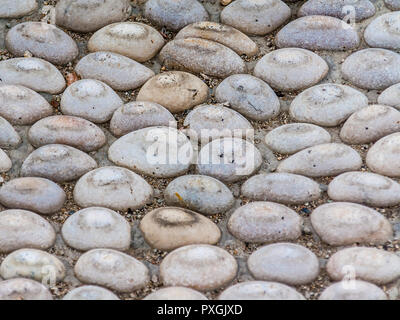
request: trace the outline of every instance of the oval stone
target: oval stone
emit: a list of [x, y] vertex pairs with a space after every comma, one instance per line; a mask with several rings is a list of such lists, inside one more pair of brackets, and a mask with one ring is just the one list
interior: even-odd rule
[[89, 172], [80, 178], [76, 184], [74, 190], [74, 199], [77, 204], [82, 207], [100, 206], [109, 208], [115, 210], [126, 211], [130, 209], [133, 210], [141, 208], [147, 203], [151, 202], [153, 195], [153, 189], [142, 177], [127, 169], [119, 167], [107, 166]]
[[154, 57], [164, 44], [164, 40], [160, 33], [155, 29], [143, 23], [131, 22], [123, 22], [107, 25], [92, 35], [88, 43], [88, 50], [92, 52], [101, 51], [111, 51], [125, 56], [139, 62], [143, 62], [149, 60]]
[[0, 173], [9, 171], [11, 169], [12, 165], [11, 159], [8, 156], [1, 148], [0, 150]]
[[158, 74], [146, 82], [140, 90], [137, 97], [137, 101], [148, 101], [160, 104], [173, 113], [177, 113], [189, 109], [206, 101], [208, 97], [208, 87], [201, 79], [187, 72], [175, 71], [171, 71]]
[[56, 239], [56, 234], [52, 226], [47, 220], [32, 212], [23, 210], [5, 210], [0, 212], [0, 252], [5, 253], [24, 248], [32, 248], [45, 250], [53, 246]]
[[21, 168], [21, 175], [47, 178], [56, 182], [62, 182], [71, 181], [77, 179], [87, 172], [96, 168], [97, 164], [95, 160], [85, 153], [75, 148], [64, 145], [53, 144], [41, 147], [32, 152], [24, 161]]
[[315, 86], [300, 93], [292, 102], [290, 106], [290, 116], [298, 121], [311, 123], [329, 127], [336, 126], [343, 122], [353, 113], [363, 108], [368, 106], [368, 98], [362, 93], [357, 90], [345, 85], [341, 85], [333, 83], [328, 83]]
[[169, 286], [180, 286], [189, 287], [201, 291], [209, 291], [221, 288], [229, 284], [236, 276], [238, 270], [238, 266], [235, 258], [226, 251], [218, 247], [204, 244], [202, 245], [191, 245], [179, 248], [171, 252], [165, 257], [160, 266], [160, 277], [164, 285]]
[[146, 296], [143, 300], [208, 300], [206, 296], [199, 292], [189, 288], [181, 287], [168, 287], [166, 288], [162, 288]]
[[55, 183], [49, 180], [42, 178], [26, 177], [24, 178], [16, 178], [5, 183], [0, 189], [0, 203], [9, 208], [22, 209], [30, 210], [45, 215], [54, 213], [58, 211], [63, 207], [66, 197], [64, 190]]
[[61, 231], [62, 236], [65, 242], [71, 247], [78, 250], [85, 251], [97, 248], [107, 248], [124, 251], [129, 248], [131, 240], [131, 228], [128, 222], [120, 215], [116, 212], [106, 208], [93, 207], [81, 210], [75, 213], [66, 220], [63, 225]]
[[95, 249], [82, 254], [75, 265], [74, 270], [76, 277], [82, 282], [106, 287], [118, 292], [131, 292], [145, 287], [150, 280], [148, 268], [143, 263], [128, 255], [111, 249]]
[[[295, 91], [304, 89], [316, 84], [322, 80], [327, 75], [329, 68], [326, 62], [321, 57], [310, 51], [298, 48], [286, 48], [284, 49], [275, 50], [265, 55], [262, 59], [258, 61], [254, 69], [254, 75], [260, 78], [269, 84], [273, 89], [284, 91]], [[301, 77], [297, 76], [301, 73]]]
[[154, 75], [153, 71], [141, 64], [124, 56], [111, 52], [104, 52], [103, 51], [92, 53], [87, 55], [80, 60], [74, 69], [80, 77], [86, 79], [95, 79], [105, 83], [115, 90], [123, 91], [132, 90], [138, 88]]
[[333, 280], [338, 281], [349, 276], [377, 284], [385, 284], [393, 281], [400, 277], [400, 257], [394, 253], [374, 248], [360, 247], [354, 247], [341, 250], [336, 253], [329, 259], [326, 267], [328, 274]]
[[387, 297], [384, 291], [377, 286], [368, 282], [363, 281], [359, 280], [353, 280], [349, 281], [338, 282], [333, 284], [326, 288], [320, 295], [319, 300], [387, 300]]
[[400, 35], [399, 31], [400, 19], [400, 12], [390, 12], [382, 15], [376, 18], [369, 24], [365, 30], [364, 34], [364, 38], [367, 44], [371, 47], [376, 47], [390, 49], [400, 49]]
[[389, 240], [393, 236], [393, 231], [390, 223], [383, 215], [372, 209], [358, 204], [346, 202], [339, 202], [335, 203], [330, 203], [322, 205], [315, 209], [311, 215], [311, 222], [314, 229], [323, 241], [331, 245], [341, 246], [350, 245], [355, 243], [376, 244], [382, 244]]
[[0, 18], [16, 18], [31, 14], [33, 12], [38, 8], [38, 4], [36, 0], [3, 0], [0, 9]]
[[110, 120], [115, 110], [123, 105], [123, 101], [113, 90], [113, 89], [106, 84], [100, 81], [91, 79], [86, 79], [73, 82], [64, 92], [61, 99], [60, 106], [62, 113], [67, 115], [80, 117], [95, 123], [103, 123]]
[[245, 242], [256, 243], [260, 243], [295, 240], [301, 235], [302, 218], [294, 211], [283, 205], [271, 202], [251, 202], [235, 210], [229, 219], [227, 227], [230, 233], [240, 240]]
[[161, 51], [159, 56], [162, 64], [169, 69], [187, 70], [196, 73], [203, 73], [210, 76], [214, 76], [220, 78], [224, 78], [233, 74], [242, 73], [246, 73], [247, 68], [244, 62], [237, 53], [223, 45], [213, 41], [197, 38], [187, 38], [185, 39], [172, 40], [165, 45]]
[[0, 148], [11, 149], [13, 149], [17, 147], [22, 141], [19, 135], [9, 122], [7, 120], [0, 116]]
[[395, 84], [386, 89], [378, 96], [377, 103], [383, 105], [387, 105], [395, 108], [400, 111], [400, 82], [399, 84]]
[[358, 152], [345, 144], [333, 143], [328, 143], [314, 146], [301, 151], [280, 162], [277, 169], [277, 172], [285, 172], [303, 175], [313, 177], [334, 176], [347, 171], [357, 171], [362, 165], [362, 160]]
[[63, 300], [121, 300], [114, 293], [108, 290], [101, 287], [89, 285], [85, 285], [78, 288], [76, 288], [68, 292], [63, 298]]
[[183, 207], [207, 215], [212, 215], [225, 212], [233, 206], [234, 202], [234, 198], [232, 192], [223, 183], [218, 180], [208, 176], [196, 175], [185, 175], [170, 182], [164, 192], [164, 197], [167, 205]]
[[[48, 288], [44, 285], [38, 282], [28, 279], [20, 278], [3, 281], [0, 281], [0, 300], [53, 300], [52, 296]], [[11, 1], [17, 1], [13, 0]]]
[[391, 10], [400, 10], [400, 1], [398, 0], [384, 0], [384, 2], [386, 6], [387, 7]]
[[229, 77], [222, 81], [215, 90], [215, 97], [218, 102], [225, 103], [229, 103], [230, 107], [250, 119], [263, 121], [278, 116], [280, 109], [280, 103], [278, 98], [272, 89], [263, 81], [251, 75], [245, 74], [237, 74]]
[[6, 84], [10, 85], [12, 84], [25, 86], [37, 92], [44, 92], [52, 94], [58, 94], [62, 92], [66, 85], [64, 77], [56, 67], [43, 59], [30, 57], [32, 58], [15, 58], [3, 61], [0, 62], [0, 84]]

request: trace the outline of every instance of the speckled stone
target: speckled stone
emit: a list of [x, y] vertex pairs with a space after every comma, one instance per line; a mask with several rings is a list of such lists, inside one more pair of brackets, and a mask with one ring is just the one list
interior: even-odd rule
[[386, 89], [379, 95], [377, 100], [378, 104], [385, 105], [387, 105], [395, 108], [400, 111], [400, 82], [399, 84], [395, 84]]
[[74, 188], [74, 199], [77, 204], [82, 207], [100, 206], [109, 208], [115, 210], [126, 211], [130, 209], [135, 210], [143, 207], [146, 203], [150, 203], [153, 198], [153, 189], [142, 177], [127, 169], [119, 167], [108, 166], [96, 169], [87, 173], [79, 179]]
[[391, 10], [400, 10], [400, 0], [384, 0], [384, 2], [386, 6], [387, 7]]
[[189, 288], [181, 287], [168, 287], [166, 288], [162, 288], [146, 296], [143, 300], [208, 300], [206, 296], [199, 292]]
[[184, 39], [172, 40], [165, 45], [161, 51], [159, 57], [162, 64], [169, 69], [174, 69], [190, 71], [196, 73], [202, 73], [220, 78], [224, 78], [233, 74], [242, 73], [246, 73], [247, 69], [244, 62], [237, 53], [223, 45], [213, 41], [197, 38], [188, 38]]
[[89, 54], [80, 60], [74, 69], [80, 77], [86, 79], [96, 79], [105, 83], [115, 90], [123, 91], [136, 89], [146, 82], [150, 78], [155, 75], [152, 70], [137, 62], [124, 56], [111, 52], [101, 51]]
[[400, 12], [392, 12], [381, 15], [373, 20], [366, 28], [364, 34], [364, 38], [367, 44], [371, 47], [376, 47], [390, 49], [400, 49], [400, 36], [399, 32], [400, 16]]
[[[316, 84], [322, 80], [327, 75], [329, 68], [326, 62], [321, 57], [310, 51], [298, 48], [285, 48], [281, 49], [275, 50], [265, 55], [262, 59], [258, 61], [254, 69], [254, 75], [260, 78], [269, 84], [273, 89], [284, 91], [295, 91], [304, 89]], [[301, 77], [297, 76], [301, 73]]]
[[121, 300], [114, 293], [104, 288], [96, 286], [90, 285], [85, 285], [80, 287], [79, 287], [72, 290], [67, 293], [63, 298], [63, 300]]
[[13, 127], [7, 120], [0, 116], [0, 148], [9, 149], [15, 149], [22, 141], [19, 135]]
[[55, 183], [47, 179], [34, 177], [27, 177], [23, 178], [18, 178], [10, 180], [0, 187], [0, 203], [9, 208], [22, 209], [30, 210], [42, 214], [51, 214], [57, 212], [63, 207], [66, 197], [64, 190]]
[[0, 173], [9, 171], [11, 169], [12, 165], [11, 159], [8, 156], [1, 148], [0, 150]]
[[38, 8], [38, 4], [36, 0], [3, 0], [0, 9], [0, 18], [16, 18], [31, 14], [34, 11]]
[[229, 103], [229, 106], [233, 109], [250, 119], [257, 120], [267, 120], [278, 115], [280, 110], [280, 103], [278, 98], [272, 89], [262, 80], [247, 74], [237, 74], [229, 77], [222, 81], [215, 90], [215, 97], [218, 102], [225, 103]]
[[315, 86], [304, 91], [297, 96], [292, 102], [290, 106], [290, 116], [298, 121], [311, 123], [329, 127], [338, 125], [346, 120], [353, 113], [363, 108], [368, 106], [368, 98], [361, 92], [348, 86], [332, 83], [328, 83]]
[[154, 57], [164, 44], [164, 40], [160, 33], [155, 29], [143, 23], [131, 22], [123, 22], [107, 25], [98, 31], [89, 39], [88, 46], [88, 50], [92, 52], [101, 51], [111, 51], [125, 56], [139, 62], [144, 62]]
[[50, 292], [46, 286], [38, 282], [28, 279], [20, 278], [3, 281], [0, 281], [0, 300], [53, 300], [52, 296]]
[[387, 300], [387, 296], [383, 290], [377, 286], [368, 282], [357, 280], [353, 280], [349, 281], [341, 281], [333, 284], [326, 288], [320, 295], [319, 300]]
[[226, 251], [216, 246], [206, 245], [189, 245], [175, 250], [168, 254], [161, 263], [160, 268], [160, 277], [164, 285], [169, 286], [180, 286], [189, 287], [201, 291], [211, 291], [228, 285], [236, 276], [238, 270], [238, 266], [235, 258]]

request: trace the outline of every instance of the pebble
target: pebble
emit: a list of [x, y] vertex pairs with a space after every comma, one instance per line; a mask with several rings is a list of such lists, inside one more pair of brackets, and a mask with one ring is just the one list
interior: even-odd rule
[[250, 142], [237, 138], [232, 138], [228, 138], [216, 139], [205, 145], [200, 151], [197, 166], [198, 173], [211, 176], [226, 183], [232, 183], [246, 178], [257, 172], [261, 166], [262, 162], [262, 157], [260, 151]]
[[234, 204], [235, 200], [232, 193], [228, 187], [218, 180], [208, 176], [198, 175], [185, 175], [170, 182], [164, 192], [164, 196], [165, 200], [168, 205], [182, 207], [207, 215], [221, 214], [229, 210]]
[[47, 179], [34, 177], [26, 177], [24, 178], [18, 178], [10, 180], [1, 186], [0, 191], [0, 203], [9, 208], [22, 209], [30, 210], [45, 215], [55, 213], [63, 207], [66, 197], [64, 190], [55, 183]]
[[303, 176], [287, 173], [272, 173], [270, 174], [261, 174], [251, 177], [242, 185], [241, 194], [248, 199], [259, 201], [269, 201], [287, 204], [302, 204], [316, 200], [321, 197], [321, 192], [319, 184], [310, 179]]
[[384, 0], [384, 2], [386, 6], [387, 7], [391, 10], [400, 10], [400, 1], [398, 0]]
[[286, 285], [279, 283], [275, 282], [257, 281], [246, 281], [248, 282], [239, 283], [230, 287], [226, 289], [219, 295], [218, 300], [305, 300], [304, 296], [299, 293], [294, 289]]
[[334, 176], [347, 171], [357, 171], [362, 165], [362, 160], [358, 152], [345, 144], [333, 143], [328, 143], [315, 146], [306, 149], [299, 152], [280, 162], [277, 169], [277, 172], [285, 172], [298, 174], [313, 177]]
[[400, 133], [394, 133], [377, 141], [369, 150], [366, 157], [366, 163], [370, 170], [374, 172], [379, 174], [384, 175], [391, 177], [400, 177], [400, 168], [399, 164], [400, 158]]
[[389, 178], [369, 172], [349, 172], [340, 175], [334, 179], [333, 179], [328, 188], [328, 194], [330, 198], [336, 201], [342, 201], [353, 202], [378, 207], [390, 207], [400, 204], [400, 184]]
[[19, 85], [2, 85], [0, 88], [0, 115], [14, 125], [30, 125], [43, 118], [52, 115], [53, 111], [52, 107], [41, 95], [30, 89]]
[[215, 90], [215, 97], [218, 102], [225, 103], [229, 103], [229, 106], [249, 119], [263, 121], [278, 116], [280, 109], [280, 103], [278, 98], [274, 92], [267, 83], [251, 75], [245, 74], [237, 74], [229, 77], [222, 81]]
[[400, 84], [394, 84], [385, 90], [378, 96], [377, 103], [383, 105], [387, 105], [395, 108], [400, 111]]
[[4, 281], [0, 281], [0, 300], [53, 300], [52, 296], [48, 288], [44, 285], [38, 282], [29, 279], [19, 278]]
[[32, 212], [24, 210], [5, 210], [0, 212], [0, 252], [5, 253], [11, 252], [23, 248], [32, 248], [45, 250], [53, 246], [56, 239], [56, 233], [52, 226], [47, 220]]
[[[7, 120], [0, 116], [0, 146], [1, 148], [10, 149], [14, 149], [19, 146], [22, 141], [19, 135], [9, 122]], [[0, 93], [1, 95], [1, 90]]]
[[121, 211], [134, 210], [142, 208], [146, 203], [150, 203], [153, 198], [153, 188], [141, 177], [128, 169], [112, 166], [106, 166], [94, 170], [87, 173], [79, 179], [74, 188], [74, 199], [77, 204], [82, 207], [100, 206]]
[[138, 130], [130, 133], [120, 138], [111, 145], [108, 152], [108, 156], [109, 160], [120, 166], [126, 167], [136, 172], [150, 176], [161, 178], [167, 178], [181, 175], [187, 172], [191, 163], [193, 156], [193, 148], [187, 136], [174, 128], [159, 126], [161, 127], [151, 127]]
[[75, 213], [66, 220], [62, 226], [61, 233], [64, 240], [70, 247], [82, 251], [86, 251], [97, 248], [107, 248], [124, 251], [129, 248], [131, 240], [131, 228], [128, 222], [120, 215], [116, 212], [106, 208], [92, 207], [80, 210]]
[[400, 257], [394, 253], [374, 248], [360, 247], [353, 247], [340, 250], [329, 258], [327, 265], [327, 271], [330, 278], [336, 281], [342, 280], [344, 278], [352, 277], [374, 283], [379, 285], [389, 283], [400, 277]]
[[164, 46], [159, 55], [160, 61], [167, 69], [175, 69], [197, 73], [201, 73], [220, 78], [224, 78], [236, 73], [246, 73], [247, 69], [244, 62], [237, 53], [223, 45], [213, 41], [197, 38], [188, 38], [184, 39], [172, 40]]
[[23, 57], [26, 51], [28, 51], [33, 55], [54, 64], [64, 65], [72, 61], [78, 56], [79, 52], [77, 44], [68, 34], [55, 26], [44, 22], [34, 22], [30, 21], [18, 24], [12, 28], [8, 32], [5, 38], [5, 45], [9, 52], [16, 56]]
[[112, 23], [123, 21], [127, 19], [131, 12], [131, 8], [129, 0], [89, 0], [85, 1], [67, 0], [61, 0], [57, 2], [55, 9], [56, 19], [57, 25], [76, 32], [92, 32]]
[[209, 89], [203, 81], [197, 77], [189, 73], [180, 71], [170, 71], [158, 74], [147, 81], [140, 90], [137, 97], [137, 101], [148, 101], [160, 104], [173, 113], [181, 112], [203, 103], [208, 99]]
[[343, 281], [335, 283], [326, 288], [320, 295], [319, 300], [387, 300], [387, 297], [384, 291], [377, 286], [368, 282], [357, 280], [352, 280], [350, 281]]
[[322, 128], [312, 124], [300, 123], [293, 123], [280, 126], [269, 132], [265, 137], [265, 144], [272, 150], [281, 154], [292, 154], [312, 146], [331, 142], [331, 135], [327, 131]]
[[311, 222], [314, 229], [324, 242], [336, 246], [350, 245], [355, 243], [376, 244], [381, 244], [389, 241], [393, 234], [393, 231], [390, 222], [382, 215], [378, 212], [368, 207], [353, 203], [345, 202], [337, 202], [322, 205], [315, 209], [311, 215]]
[[193, 211], [187, 209], [172, 207], [164, 207], [153, 210], [145, 215], [140, 224], [140, 229], [146, 242], [153, 248], [163, 251], [170, 251], [180, 247], [195, 244], [208, 244], [212, 245], [218, 243], [221, 237], [221, 232], [217, 225], [207, 218]]
[[176, 126], [176, 120], [169, 110], [157, 103], [146, 101], [137, 101], [135, 102], [131, 102], [120, 107], [113, 114], [110, 124], [110, 130], [113, 135], [117, 137], [120, 137], [131, 132], [148, 127], [159, 126]]
[[277, 34], [275, 38], [275, 42], [278, 48], [293, 47], [297, 47], [312, 50], [323, 50], [342, 51], [355, 49], [360, 45], [360, 40], [356, 30], [344, 21], [334, 17], [318, 15], [312, 15], [299, 18], [291, 22], [282, 28]]
[[64, 92], [61, 99], [60, 106], [62, 113], [67, 115], [80, 117], [95, 123], [103, 123], [110, 120], [115, 110], [116, 110], [123, 105], [123, 101], [113, 89], [103, 82], [92, 79], [83, 79], [75, 82], [69, 86], [67, 88]]
[[79, 150], [69, 146], [56, 144], [52, 144], [41, 147], [32, 152], [24, 161], [21, 168], [21, 176], [30, 176], [46, 178], [56, 182], [65, 182], [77, 179], [87, 172], [96, 168], [97, 164], [95, 160], [85, 153]]
[[283, 1], [277, 0], [237, 0], [232, 3], [222, 10], [220, 17], [222, 23], [229, 25], [247, 34], [254, 35], [263, 36], [275, 30], [290, 18], [291, 14], [291, 10]]
[[15, 58], [3, 61], [0, 62], [0, 84], [17, 85], [25, 86], [37, 92], [44, 92], [52, 94], [58, 94], [62, 92], [66, 85], [65, 79], [56, 67], [43, 59], [30, 57], [32, 58]]
[[168, 287], [166, 288], [162, 288], [146, 296], [143, 300], [208, 300], [206, 296], [199, 292], [189, 288], [181, 287]]
[[3, 0], [0, 9], [0, 18], [16, 18], [31, 14], [33, 12], [38, 8], [38, 4], [36, 0]]
[[11, 160], [5, 152], [1, 149], [0, 150], [0, 173], [6, 172], [10, 170], [12, 166], [12, 164]]
[[[298, 48], [286, 48], [275, 50], [265, 55], [262, 59], [258, 61], [254, 69], [254, 75], [260, 78], [269, 84], [274, 89], [282, 91], [293, 91], [302, 90], [318, 83], [328, 74], [329, 68], [327, 63], [321, 57], [310, 51]], [[300, 73], [302, 77], [298, 77]]]
[[192, 23], [202, 21], [206, 21], [209, 19], [209, 15], [201, 3], [195, 0], [148, 0], [145, 4], [143, 9], [144, 11], [144, 16], [154, 23], [162, 27], [164, 26], [173, 31], [177, 31]]
[[217, 42], [233, 50], [239, 55], [245, 55], [249, 57], [255, 56], [259, 51], [257, 44], [247, 36], [238, 30], [230, 26], [214, 22], [202, 21], [189, 25], [184, 28], [176, 35], [175, 39], [194, 38], [200, 38]]
[[149, 60], [154, 57], [165, 43], [163, 38], [157, 30], [143, 23], [131, 22], [122, 22], [120, 23], [114, 23], [104, 27], [93, 34], [88, 43], [88, 50], [92, 52], [101, 51], [111, 51], [125, 56], [139, 62], [143, 62]]
[[228, 231], [241, 241], [253, 243], [260, 243], [295, 240], [300, 237], [301, 233], [302, 218], [293, 210], [283, 205], [271, 202], [251, 202], [235, 210], [229, 219], [228, 224]]
[[79, 287], [72, 290], [67, 293], [63, 298], [63, 300], [121, 300], [114, 293], [108, 290], [101, 287], [89, 285], [85, 285], [80, 287]]
[[340, 132], [340, 137], [343, 142], [350, 144], [367, 144], [375, 141], [387, 135], [400, 131], [400, 112], [391, 107], [382, 105], [371, 105], [361, 109], [350, 116], [343, 126]]
[[400, 16], [400, 12], [391, 12], [381, 15], [376, 18], [369, 24], [365, 30], [364, 34], [364, 38], [367, 44], [371, 47], [376, 47], [390, 49], [400, 49], [400, 36], [399, 32]]
[[358, 87], [365, 89], [380, 90], [385, 89], [394, 84], [400, 82], [400, 55], [392, 51], [378, 48], [371, 48], [358, 51], [350, 55], [343, 63], [341, 69], [343, 78]]
[[150, 280], [148, 268], [143, 263], [128, 255], [111, 249], [95, 249], [82, 254], [76, 263], [74, 268], [75, 276], [82, 282], [106, 287], [117, 292], [131, 292], [142, 288], [146, 286]]
[[65, 266], [58, 258], [44, 251], [35, 249], [19, 249], [6, 256], [6, 257], [2, 262], [0, 268], [0, 274], [2, 278], [7, 279], [23, 277], [24, 278], [29, 278], [41, 282], [55, 283], [63, 280], [66, 274]]
[[180, 286], [189, 287], [201, 291], [209, 291], [218, 289], [227, 285], [235, 278], [238, 270], [238, 265], [234, 257], [225, 250], [215, 246], [207, 245], [191, 245], [179, 248], [168, 254], [161, 263], [160, 268], [160, 274], [161, 280], [165, 286]]
[[333, 83], [328, 83], [315, 86], [300, 93], [292, 102], [290, 106], [290, 116], [297, 121], [306, 122], [329, 127], [336, 126], [345, 121], [350, 115], [359, 110], [368, 106], [368, 99], [364, 94], [357, 90], [345, 85], [341, 85]]

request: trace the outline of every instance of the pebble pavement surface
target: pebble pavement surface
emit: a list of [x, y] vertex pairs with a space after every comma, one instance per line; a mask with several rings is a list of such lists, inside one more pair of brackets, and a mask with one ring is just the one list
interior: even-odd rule
[[400, 299], [400, 35], [400, 1], [392, 0], [67, 0], [6, 0], [0, 7], [0, 300], [15, 299], [71, 300], [258, 299], [265, 300]]

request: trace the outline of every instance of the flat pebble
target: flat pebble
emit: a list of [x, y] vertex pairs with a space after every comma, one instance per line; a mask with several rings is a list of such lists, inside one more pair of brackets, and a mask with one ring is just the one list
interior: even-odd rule
[[118, 292], [131, 292], [142, 288], [146, 286], [150, 280], [148, 268], [143, 263], [128, 255], [111, 249], [95, 249], [82, 254], [75, 265], [74, 271], [77, 278], [84, 283], [93, 284], [106, 287]]
[[124, 56], [111, 52], [101, 51], [89, 54], [80, 60], [74, 69], [80, 77], [86, 79], [96, 79], [105, 83], [115, 90], [123, 91], [136, 89], [146, 82], [150, 78], [155, 75], [152, 70], [137, 62]]
[[251, 202], [235, 210], [229, 219], [228, 224], [228, 231], [241, 241], [253, 243], [260, 243], [295, 240], [301, 235], [302, 218], [293, 210], [283, 205], [271, 202]]
[[96, 286], [89, 285], [85, 285], [80, 287], [79, 287], [72, 290], [67, 293], [63, 298], [63, 300], [121, 300], [114, 293], [104, 288]]
[[16, 18], [31, 14], [33, 12], [38, 8], [38, 4], [36, 0], [3, 0], [0, 9], [0, 18]]
[[0, 148], [9, 149], [13, 149], [17, 147], [22, 141], [19, 135], [13, 127], [7, 120], [0, 116]]
[[400, 10], [400, 1], [398, 0], [384, 0], [384, 2], [386, 6], [387, 7], [391, 10]]
[[130, 209], [135, 210], [143, 207], [146, 203], [150, 203], [153, 197], [153, 189], [142, 177], [127, 169], [119, 167], [109, 166], [96, 169], [87, 173], [79, 179], [74, 188], [74, 199], [77, 204], [82, 207], [101, 206], [115, 210], [126, 211]]
[[343, 63], [341, 69], [343, 78], [358, 87], [365, 89], [380, 90], [385, 89], [394, 84], [400, 82], [400, 55], [394, 52], [385, 49], [375, 48], [370, 48], [358, 51], [350, 55]]
[[179, 248], [168, 254], [161, 263], [160, 268], [160, 277], [164, 285], [169, 286], [180, 286], [189, 287], [201, 291], [209, 291], [221, 288], [229, 284], [236, 276], [238, 270], [238, 266], [235, 258], [226, 251], [218, 247], [204, 244], [202, 245], [191, 245]]
[[12, 279], [0, 282], [0, 300], [53, 300], [52, 296], [48, 288], [44, 285], [38, 282], [28, 279], [20, 278]]
[[164, 40], [160, 33], [155, 29], [143, 23], [131, 22], [122, 22], [108, 25], [93, 34], [88, 43], [88, 50], [92, 52], [101, 51], [111, 51], [125, 56], [139, 62], [147, 61], [155, 56], [164, 44]]
[[338, 281], [350, 276], [358, 279], [363, 280], [377, 284], [385, 284], [393, 281], [400, 277], [400, 257], [394, 253], [374, 248], [360, 247], [353, 247], [341, 250], [330, 257], [326, 266], [328, 274], [333, 280]]
[[162, 288], [146, 296], [143, 300], [208, 300], [206, 296], [199, 292], [189, 288], [181, 287], [168, 287], [166, 288]]
[[47, 145], [33, 151], [24, 161], [21, 168], [21, 176], [30, 176], [47, 178], [56, 182], [62, 182], [71, 181], [77, 179], [87, 172], [96, 168], [97, 164], [95, 160], [85, 153], [77, 149], [64, 145], [54, 144], [52, 145]]
[[78, 250], [85, 251], [97, 248], [107, 248], [124, 251], [129, 248], [131, 240], [131, 228], [128, 222], [120, 215], [116, 212], [106, 208], [92, 207], [80, 210], [75, 213], [66, 220], [62, 226], [61, 233], [64, 240], [70, 247]]
[[189, 109], [206, 101], [208, 97], [208, 87], [201, 79], [187, 72], [175, 71], [171, 71], [158, 74], [147, 81], [140, 90], [137, 97], [137, 101], [148, 101], [160, 104], [173, 113], [177, 113]]
[[365, 30], [364, 35], [365, 42], [371, 47], [374, 47], [390, 49], [400, 49], [400, 36], [399, 32], [400, 16], [400, 12], [392, 12], [381, 15], [373, 20], [367, 27]]
[[263, 36], [275, 30], [290, 18], [291, 14], [291, 10], [283, 1], [277, 0], [236, 0], [221, 11], [221, 22], [225, 24], [230, 25], [247, 34]]
[[79, 51], [76, 42], [66, 33], [52, 24], [48, 24], [44, 22], [34, 22], [31, 21], [18, 24], [12, 28], [8, 32], [5, 39], [5, 47], [15, 56], [23, 57], [26, 51], [28, 51], [36, 57], [41, 58], [54, 64], [63, 65], [75, 59], [78, 55]]
[[212, 245], [217, 243], [221, 237], [221, 232], [217, 225], [207, 218], [193, 211], [186, 209], [174, 207], [164, 207], [153, 210], [145, 215], [140, 224], [140, 229], [146, 242], [153, 248], [163, 251], [170, 251], [183, 246], [195, 244], [208, 244]]
[[233, 74], [242, 73], [246, 73], [247, 68], [244, 62], [239, 55], [227, 47], [223, 45], [213, 41], [197, 38], [187, 38], [185, 39], [172, 40], [165, 45], [161, 51], [159, 57], [162, 64], [169, 69], [175, 69], [194, 72], [195, 73], [203, 73], [210, 76], [214, 76], [220, 78], [224, 78]]
[[341, 85], [333, 83], [329, 83], [327, 84], [323, 84], [312, 87], [300, 93], [292, 102], [290, 106], [290, 116], [298, 121], [311, 123], [329, 127], [338, 125], [346, 120], [353, 113], [363, 108], [368, 106], [368, 99], [364, 94], [357, 90], [345, 85]]
[[1, 148], [0, 150], [0, 173], [9, 171], [11, 169], [12, 165], [11, 159], [8, 156]]
[[400, 82], [399, 84], [395, 84], [384, 90], [378, 97], [377, 102], [378, 104], [387, 105], [395, 108], [400, 111]]
[[57, 25], [76, 32], [92, 32], [112, 23], [122, 21], [127, 19], [131, 12], [131, 8], [129, 0], [87, 0], [83, 1], [69, 0], [61, 0], [57, 2], [55, 9], [56, 19]]
[[387, 300], [387, 296], [383, 290], [377, 286], [371, 283], [363, 281], [357, 280], [352, 280], [350, 281], [341, 281], [333, 284], [326, 288], [320, 295], [319, 300]]
[[319, 199], [321, 196], [321, 192], [319, 184], [310, 179], [303, 176], [287, 173], [273, 173], [269, 174], [262, 174], [256, 175], [250, 178], [242, 185], [241, 194], [246, 198], [258, 201], [269, 201], [287, 204], [302, 204]]
[[355, 243], [374, 244], [381, 244], [389, 241], [393, 234], [393, 231], [390, 222], [382, 215], [378, 212], [368, 207], [359, 204], [347, 202], [337, 202], [322, 205], [315, 209], [311, 216], [311, 222], [314, 229], [324, 242], [332, 245], [339, 246], [350, 245]]
[[[304, 49], [296, 48], [286, 48], [275, 50], [265, 55], [262, 59], [258, 61], [254, 69], [254, 75], [260, 78], [269, 84], [273, 89], [284, 91], [295, 91], [304, 89], [314, 85], [321, 81], [327, 74], [329, 70], [328, 64], [323, 59], [313, 52]], [[301, 77], [297, 76], [301, 73]]]
[[144, 6], [144, 16], [156, 24], [162, 27], [165, 26], [173, 31], [177, 31], [189, 24], [196, 22], [209, 20], [209, 16], [202, 4], [195, 0], [148, 0]]
[[100, 81], [92, 79], [85, 79], [74, 82], [63, 93], [60, 103], [60, 107], [63, 114], [67, 115], [80, 117], [95, 123], [103, 123], [110, 120], [115, 110], [116, 110], [123, 105], [123, 101], [113, 89], [106, 84]]
[[215, 90], [215, 97], [218, 102], [225, 103], [229, 103], [230, 107], [250, 119], [263, 121], [278, 116], [280, 109], [280, 103], [278, 98], [274, 92], [267, 83], [251, 75], [245, 74], [237, 74], [229, 77], [222, 81]]
[[303, 175], [311, 177], [334, 176], [347, 171], [357, 171], [362, 165], [362, 160], [358, 152], [345, 144], [333, 143], [328, 143], [314, 146], [301, 151], [280, 162], [277, 169], [277, 172], [285, 172]]
[[56, 233], [52, 226], [47, 220], [32, 212], [24, 210], [5, 210], [0, 212], [0, 252], [5, 253], [11, 252], [23, 248], [32, 248], [45, 250], [51, 247], [54, 243], [56, 239]]
[[30, 210], [45, 215], [54, 213], [58, 211], [63, 207], [66, 197], [64, 190], [55, 183], [47, 179], [34, 177], [27, 177], [23, 178], [18, 178], [10, 180], [1, 186], [0, 191], [0, 203], [9, 208], [22, 209]]
[[207, 215], [214, 215], [220, 213], [224, 213], [232, 207], [234, 203], [234, 198], [232, 193], [227, 186], [218, 180], [209, 176], [195, 175], [185, 175], [170, 182], [164, 192], [164, 196], [165, 200], [168, 205], [183, 207]]

